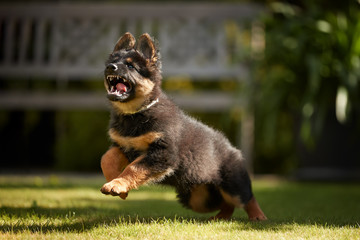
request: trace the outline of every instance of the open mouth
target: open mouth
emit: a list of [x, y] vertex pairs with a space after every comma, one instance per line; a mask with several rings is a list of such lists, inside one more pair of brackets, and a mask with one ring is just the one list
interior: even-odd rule
[[118, 75], [107, 75], [106, 77], [107, 85], [108, 89], [107, 90], [109, 99], [114, 101], [115, 100], [124, 100], [129, 97], [132, 87], [131, 83], [126, 79]]

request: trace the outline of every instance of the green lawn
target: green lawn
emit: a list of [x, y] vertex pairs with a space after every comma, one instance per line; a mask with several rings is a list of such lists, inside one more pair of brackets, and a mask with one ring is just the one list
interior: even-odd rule
[[236, 210], [232, 220], [226, 221], [208, 222], [207, 219], [214, 214], [198, 214], [183, 208], [177, 203], [174, 191], [169, 188], [154, 186], [146, 187], [130, 192], [128, 199], [124, 201], [117, 197], [106, 196], [101, 194], [99, 190], [103, 183], [102, 177], [50, 176], [39, 177], [5, 176], [0, 176], [0, 239], [222, 239], [360, 239], [360, 184], [310, 183], [298, 183], [268, 179], [254, 181], [254, 191], [258, 201], [269, 219], [265, 222], [249, 222], [244, 210]]

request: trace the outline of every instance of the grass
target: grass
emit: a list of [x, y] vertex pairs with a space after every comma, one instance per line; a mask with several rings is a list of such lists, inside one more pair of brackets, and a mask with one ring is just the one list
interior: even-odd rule
[[360, 184], [312, 183], [302, 183], [274, 180], [254, 180], [254, 191], [260, 204], [270, 220], [263, 222], [249, 222], [244, 210], [236, 210], [232, 221], [224, 221], [208, 222], [207, 219], [214, 214], [198, 214], [183, 208], [176, 200], [174, 191], [170, 188], [155, 186], [148, 186], [130, 192], [128, 199], [124, 201], [116, 197], [102, 195], [99, 190], [104, 181], [101, 176], [90, 177], [62, 176], [42, 176], [41, 177], [7, 176], [0, 176], [0, 239], [183, 239], [340, 239], [360, 239]]

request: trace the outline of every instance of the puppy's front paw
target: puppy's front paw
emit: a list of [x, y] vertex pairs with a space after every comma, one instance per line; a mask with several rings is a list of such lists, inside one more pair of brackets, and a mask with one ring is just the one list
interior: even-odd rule
[[113, 180], [103, 185], [102, 189], [101, 187], [101, 192], [104, 194], [109, 195], [109, 194], [113, 196], [119, 196], [123, 199], [126, 199], [128, 192], [125, 186], [123, 186], [119, 180]]

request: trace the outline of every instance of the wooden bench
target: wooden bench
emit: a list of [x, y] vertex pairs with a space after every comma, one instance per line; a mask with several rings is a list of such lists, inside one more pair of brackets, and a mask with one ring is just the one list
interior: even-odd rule
[[[165, 3], [115, 4], [82, 3], [78, 4], [65, 3], [49, 4], [45, 3], [29, 4], [0, 4], [0, 80], [4, 82], [41, 80], [57, 82], [54, 89], [43, 90], [33, 89], [29, 90], [0, 87], [0, 108], [5, 109], [105, 109], [107, 105], [104, 91], [75, 91], [67, 86], [72, 81], [88, 81], [93, 80], [102, 81], [103, 77], [104, 60], [111, 51], [116, 40], [127, 30], [137, 36], [146, 31], [160, 42], [164, 77], [168, 82], [175, 78], [189, 78], [193, 81], [221, 81], [231, 79], [247, 84], [251, 83], [250, 67], [247, 63], [251, 60], [251, 55], [262, 47], [263, 39], [257, 23], [257, 19], [262, 10], [260, 6], [247, 4], [183, 3]], [[218, 91], [197, 91], [193, 94], [170, 93], [176, 103], [191, 111], [224, 111], [236, 106], [246, 110], [247, 100], [235, 93], [231, 94]], [[252, 138], [252, 114], [243, 114], [242, 137], [242, 148], [247, 158], [251, 160]]]

